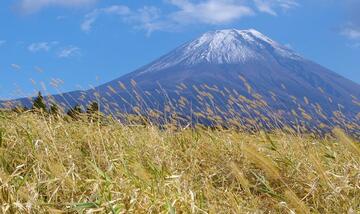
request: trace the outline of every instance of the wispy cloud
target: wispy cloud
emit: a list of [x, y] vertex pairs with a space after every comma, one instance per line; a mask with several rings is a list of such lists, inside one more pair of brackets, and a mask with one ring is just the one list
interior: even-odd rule
[[347, 26], [349, 27], [345, 27], [341, 32], [341, 34], [347, 37], [347, 38], [355, 40], [356, 39], [360, 39], [360, 29], [358, 29], [354, 26]]
[[150, 33], [157, 30], [161, 30], [167, 28], [169, 24], [163, 17], [159, 8], [151, 6], [145, 6], [141, 8], [134, 11], [126, 6], [122, 5], [114, 5], [104, 8], [99, 8], [94, 10], [90, 13], [86, 14], [83, 21], [81, 25], [81, 29], [86, 32], [92, 31], [93, 26], [98, 19], [103, 15], [115, 15], [119, 17], [125, 23], [133, 25], [136, 29], [142, 29]]
[[81, 56], [81, 49], [78, 47], [74, 45], [65, 45], [60, 46], [60, 42], [56, 41], [51, 41], [53, 42], [42, 42], [32, 43], [27, 47], [28, 51], [32, 53], [45, 52], [49, 52], [49, 54], [53, 54], [55, 53], [58, 58], [69, 58], [77, 56]]
[[359, 48], [360, 46], [360, 12], [359, 14], [360, 8], [360, 1], [358, 0], [344, 0], [343, 3], [345, 6], [346, 11], [347, 22], [344, 26], [340, 28], [340, 34], [348, 39], [350, 44], [348, 44], [349, 47], [354, 48]]
[[347, 43], [346, 46], [353, 49], [357, 49], [360, 48], [360, 42], [353, 42], [351, 43]]
[[26, 14], [37, 12], [43, 9], [43, 8], [55, 6], [66, 7], [78, 7], [87, 6], [95, 3], [98, 0], [20, 0], [20, 1], [17, 5], [17, 9]]
[[[131, 9], [125, 5], [114, 5], [102, 8], [98, 8], [85, 15], [81, 25], [81, 29], [86, 32], [91, 31], [94, 24], [101, 15], [114, 15], [120, 17], [124, 23], [132, 24], [135, 28], [144, 30], [148, 33], [159, 30], [171, 30], [191, 24], [196, 24], [219, 25], [228, 24], [238, 20], [244, 17], [254, 16], [258, 13], [266, 13], [275, 16], [279, 14], [278, 10], [288, 10], [298, 6], [298, 0], [164, 0], [165, 3], [173, 7], [170, 11], [164, 12], [158, 7], [152, 6], [145, 6], [135, 9]], [[48, 7], [81, 7], [93, 4], [101, 0], [19, 0], [17, 7], [19, 10], [27, 14], [36, 12]]]
[[132, 12], [130, 16], [128, 16], [124, 19], [126, 23], [133, 25], [135, 29], [145, 30], [149, 36], [153, 31], [166, 30], [173, 30], [175, 26], [169, 20], [164, 18], [164, 16], [159, 8], [151, 6], [143, 6], [145, 7], [141, 8], [136, 11]]
[[57, 56], [60, 58], [69, 58], [79, 56], [81, 56], [81, 49], [79, 47], [71, 45], [72, 46], [68, 46], [63, 48], [59, 51]]
[[267, 13], [274, 16], [277, 16], [277, 13], [273, 8], [271, 4], [271, 1], [259, 0], [254, 0], [254, 2], [258, 10], [261, 12]]
[[277, 16], [278, 14], [277, 10], [281, 9], [279, 10], [287, 11], [291, 9], [295, 8], [299, 6], [299, 3], [295, 0], [253, 0], [254, 3], [258, 11], [263, 12], [261, 13], [266, 13], [273, 16]]
[[56, 20], [61, 21], [67, 19], [67, 16], [61, 15], [62, 16], [58, 16], [57, 15]]
[[[288, 10], [298, 6], [297, 0], [245, 0], [241, 1], [237, 0], [205, 0], [201, 1], [187, 0], [167, 0], [166, 2], [174, 7], [177, 10], [166, 14], [162, 14], [159, 12], [147, 13], [151, 15], [146, 19], [138, 18], [137, 26], [141, 27], [145, 30], [149, 32], [156, 30], [171, 30], [191, 24], [222, 25], [232, 23], [246, 17], [256, 16], [257, 14], [256, 10], [262, 13], [269, 13], [273, 15], [277, 14], [277, 9]], [[259, 8], [261, 3], [267, 4], [267, 9], [263, 6], [261, 11]], [[141, 17], [145, 14], [143, 13], [138, 13], [134, 15]]]
[[132, 12], [130, 10], [127, 6], [119, 5], [112, 5], [112, 6], [104, 8], [96, 9], [94, 10], [90, 13], [85, 16], [84, 20], [81, 25], [81, 28], [82, 30], [87, 32], [91, 30], [94, 23], [98, 18], [99, 16], [104, 14], [113, 15], [118, 15], [123, 16], [128, 15]]
[[17, 64], [11, 64], [10, 66], [15, 70], [21, 70], [21, 66]]
[[360, 12], [359, 14], [360, 8], [360, 1], [358, 0], [344, 0], [344, 4], [346, 5], [346, 10], [347, 8], [346, 14], [348, 17], [348, 22], [355, 26], [359, 29], [360, 29]]
[[81, 25], [81, 29], [86, 32], [91, 31], [93, 25], [101, 15], [115, 15], [121, 18], [123, 22], [131, 25], [135, 28], [144, 30], [149, 34], [155, 31], [161, 30], [166, 31], [172, 31], [181, 27], [193, 24], [220, 25], [227, 24], [240, 20], [242, 18], [256, 15], [257, 11], [274, 15], [278, 14], [277, 10], [288, 10], [298, 6], [297, 0], [245, 0], [241, 1], [235, 0], [205, 0], [201, 1], [189, 0], [166, 0], [165, 2], [174, 8], [169, 12], [163, 12], [160, 8], [152, 6], [145, 6], [141, 8], [133, 10], [126, 6], [122, 5], [115, 5], [108, 7], [96, 9], [86, 15]]
[[58, 44], [59, 43], [55, 41], [53, 42], [43, 42], [33, 43], [28, 46], [28, 50], [33, 53], [39, 52], [44, 51], [42, 52], [47, 52], [51, 50], [52, 47]]
[[185, 0], [171, 0], [168, 2], [178, 8], [178, 11], [171, 13], [169, 17], [174, 21], [181, 24], [188, 23], [194, 23], [217, 24], [224, 24], [232, 22], [246, 16], [254, 15], [253, 11], [250, 7], [236, 1], [224, 0], [210, 0], [197, 3], [191, 1]]
[[6, 44], [8, 42], [5, 40], [0, 40], [0, 47]]

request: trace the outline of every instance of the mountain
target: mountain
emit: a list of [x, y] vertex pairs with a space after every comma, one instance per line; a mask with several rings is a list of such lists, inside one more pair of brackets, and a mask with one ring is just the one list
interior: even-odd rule
[[[100, 101], [106, 106], [105, 110], [112, 114], [116, 111], [134, 111], [135, 104], [144, 113], [150, 108], [163, 112], [170, 107], [177, 112], [184, 115], [194, 112], [207, 114], [210, 112], [224, 118], [234, 116], [234, 111], [245, 117], [256, 117], [263, 115], [270, 117], [269, 112], [279, 115], [290, 120], [295, 120], [302, 115], [310, 120], [319, 123], [333, 123], [335, 117], [342, 117], [358, 122], [360, 109], [360, 85], [345, 78], [305, 58], [287, 47], [276, 42], [254, 29], [247, 30], [226, 29], [206, 33], [198, 38], [179, 47], [155, 61], [137, 70], [96, 88], [85, 91], [68, 93], [54, 96], [54, 99], [67, 105], [78, 103], [84, 104], [95, 99]], [[23, 103], [28, 102], [24, 100], [18, 100]]]

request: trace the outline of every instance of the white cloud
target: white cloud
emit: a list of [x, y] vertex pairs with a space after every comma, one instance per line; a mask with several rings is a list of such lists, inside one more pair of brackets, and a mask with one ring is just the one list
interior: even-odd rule
[[98, 0], [22, 0], [18, 3], [17, 7], [19, 10], [25, 13], [33, 13], [41, 10], [44, 8], [53, 6], [68, 7], [78, 7], [87, 6], [95, 3]]
[[91, 30], [94, 23], [97, 20], [99, 16], [103, 14], [118, 15], [122, 16], [130, 14], [130, 10], [127, 6], [119, 5], [112, 5], [112, 6], [104, 8], [96, 9], [94, 10], [90, 13], [86, 15], [84, 20], [81, 25], [81, 28], [82, 30], [87, 32]]
[[57, 15], [56, 20], [61, 21], [67, 19], [67, 16], [61, 15], [63, 16], [58, 16]]
[[209, 24], [220, 24], [229, 23], [242, 17], [245, 16], [253, 15], [253, 11], [249, 8], [226, 0], [212, 0], [197, 4], [191, 3], [184, 0], [171, 0], [169, 3], [176, 7], [177, 11], [170, 13], [164, 15], [158, 7], [150, 6], [145, 6], [136, 10], [132, 10], [125, 6], [121, 5], [115, 5], [105, 8], [96, 9], [89, 14], [85, 15], [84, 20], [81, 25], [81, 29], [86, 32], [91, 31], [93, 25], [101, 15], [115, 15], [120, 16], [123, 22], [133, 25], [137, 29], [145, 30], [149, 34], [158, 30], [172, 30], [181, 25], [198, 23]]
[[72, 45], [65, 46], [56, 48], [60, 43], [56, 41], [52, 41], [54, 42], [43, 42], [33, 43], [28, 46], [28, 50], [33, 53], [42, 52], [48, 52], [52, 54], [55, 52], [58, 58], [69, 58], [77, 56], [81, 56], [81, 50], [79, 47]]
[[133, 25], [136, 29], [142, 29], [150, 33], [157, 30], [162, 30], [168, 27], [169, 27], [170, 23], [163, 17], [159, 8], [151, 6], [145, 6], [135, 11], [132, 10], [126, 6], [122, 5], [114, 5], [104, 8], [99, 8], [94, 10], [90, 13], [86, 14], [82, 23], [80, 27], [83, 31], [87, 32], [91, 31], [94, 24], [99, 18], [102, 15], [115, 15], [121, 18], [123, 22]]
[[174, 27], [173, 23], [163, 17], [161, 10], [159, 8], [150, 6], [146, 6], [142, 8], [141, 8], [136, 11], [131, 13], [132, 14], [124, 18], [125, 22], [134, 25], [134, 28], [144, 30], [146, 31], [149, 36], [152, 32], [159, 30], [168, 30]]
[[0, 47], [6, 44], [8, 42], [5, 40], [0, 40]]
[[58, 55], [59, 58], [68, 58], [78, 56], [82, 55], [81, 54], [81, 49], [79, 47], [73, 46], [63, 47], [59, 52]]
[[173, 6], [172, 11], [165, 13], [160, 10], [160, 8], [152, 6], [145, 6], [139, 9], [133, 10], [123, 5], [114, 5], [109, 7], [96, 9], [84, 16], [84, 20], [81, 25], [81, 29], [86, 32], [91, 31], [93, 25], [101, 15], [106, 14], [119, 16], [123, 22], [131, 25], [135, 28], [144, 30], [149, 34], [158, 30], [173, 31], [187, 25], [194, 24], [221, 25], [232, 23], [248, 16], [255, 16], [257, 12], [262, 13], [266, 13], [272, 15], [278, 15], [278, 10], [286, 11], [290, 9], [298, 6], [297, 0], [165, 0], [166, 3]]
[[258, 10], [261, 12], [267, 13], [274, 16], [277, 16], [277, 13], [273, 8], [270, 1], [260, 0], [254, 0], [254, 2]]
[[[160, 10], [152, 7], [148, 7], [143, 10], [133, 14], [133, 20], [136, 20], [137, 27], [144, 29], [149, 33], [156, 30], [173, 30], [185, 25], [194, 24], [221, 25], [232, 23], [241, 19], [242, 18], [256, 15], [255, 10], [273, 15], [277, 15], [276, 11], [280, 9], [285, 11], [298, 6], [297, 0], [220, 0], [202, 0], [198, 1], [192, 0], [166, 0], [167, 3], [175, 7], [175, 11], [162, 15]], [[260, 5], [261, 2], [264, 5]]]
[[182, 24], [187, 23], [194, 23], [217, 24], [224, 24], [232, 22], [241, 18], [245, 16], [249, 16], [254, 15], [253, 11], [250, 7], [246, 6], [242, 3], [238, 3], [238, 1], [222, 0], [209, 0], [196, 3], [186, 0], [170, 0], [169, 2], [180, 9], [169, 16], [175, 21]]
[[21, 68], [21, 66], [17, 64], [11, 64], [11, 67], [15, 70], [20, 70]]
[[273, 16], [277, 16], [278, 14], [277, 9], [280, 9], [286, 11], [299, 6], [299, 5], [296, 0], [253, 0], [256, 7], [258, 11], [263, 12], [261, 13], [266, 13]]
[[271, 0], [275, 3], [272, 4], [276, 7], [278, 7], [284, 10], [289, 10], [297, 7], [300, 6], [298, 2], [298, 0]]
[[[182, 26], [193, 24], [222, 25], [232, 23], [241, 19], [242, 18], [256, 15], [255, 9], [263, 13], [268, 13], [272, 15], [277, 15], [276, 11], [280, 9], [286, 11], [298, 6], [297, 0], [219, 0], [203, 0], [199, 1], [191, 0], [166, 0], [167, 3], [175, 7], [176, 11], [163, 15], [159, 9], [152, 7], [145, 7], [141, 10], [139, 10], [134, 14], [132, 19], [137, 24], [136, 28], [141, 28], [150, 33], [157, 30], [175, 30]], [[261, 7], [260, 3], [264, 3]]]
[[360, 29], [357, 29], [353, 27], [348, 27], [344, 28], [341, 32], [341, 33], [344, 37], [345, 36], [350, 39], [360, 39]]
[[350, 48], [356, 49], [360, 48], [360, 42], [356, 42], [354, 43], [347, 43], [346, 46]]
[[28, 46], [28, 49], [29, 51], [34, 53], [42, 51], [46, 52], [50, 51], [52, 47], [58, 44], [59, 43], [55, 41], [53, 42], [43, 42], [33, 43]]

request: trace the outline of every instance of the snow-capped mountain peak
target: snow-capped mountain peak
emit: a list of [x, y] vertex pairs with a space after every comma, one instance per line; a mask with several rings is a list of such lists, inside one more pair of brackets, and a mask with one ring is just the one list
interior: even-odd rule
[[269, 60], [269, 58], [274, 58], [283, 57], [301, 61], [302, 57], [288, 48], [276, 42], [254, 29], [245, 30], [229, 29], [206, 32], [200, 37], [181, 46], [172, 52], [164, 56], [159, 60], [149, 66], [143, 73], [156, 71], [179, 65], [186, 66], [206, 63], [209, 64], [237, 64], [260, 60]]

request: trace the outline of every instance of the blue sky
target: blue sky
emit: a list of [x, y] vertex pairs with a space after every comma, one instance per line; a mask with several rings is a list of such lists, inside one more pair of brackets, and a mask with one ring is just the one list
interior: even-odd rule
[[207, 31], [226, 28], [234, 28], [243, 29], [254, 28], [277, 41], [289, 46], [304, 56], [360, 84], [360, 14], [360, 1], [356, 0], [191, 0], [71, 0], [9, 0], [0, 2], [0, 72], [1, 76], [0, 87], [0, 99], [28, 96], [45, 87], [49, 93], [87, 88], [104, 83], [134, 70], [148, 63], [183, 43], [195, 38]]

